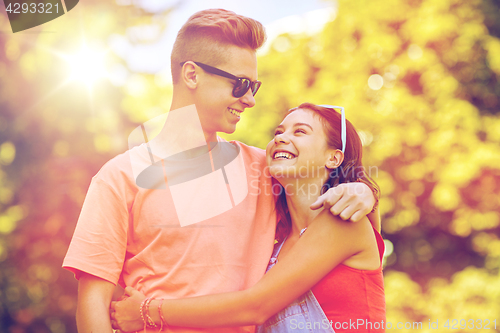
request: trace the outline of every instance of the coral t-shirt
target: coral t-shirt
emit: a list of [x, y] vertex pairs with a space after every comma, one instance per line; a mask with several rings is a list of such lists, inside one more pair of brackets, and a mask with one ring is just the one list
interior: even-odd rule
[[[145, 188], [138, 186], [132, 169], [138, 164], [149, 163], [151, 157], [145, 145], [138, 146], [110, 160], [92, 179], [63, 267], [75, 273], [77, 280], [81, 271], [94, 275], [115, 284], [134, 287], [150, 297], [171, 299], [242, 290], [251, 287], [264, 275], [273, 247], [276, 224], [274, 199], [271, 192], [271, 179], [266, 170], [265, 151], [236, 142], [231, 142], [239, 151], [245, 168], [247, 195], [238, 199], [233, 186], [233, 207], [217, 215], [198, 222], [182, 226], [175, 202], [175, 195], [169, 186], [166, 172], [162, 178], [163, 186]], [[246, 328], [202, 329], [169, 328], [169, 332], [253, 332], [253, 327]], [[224, 177], [228, 190], [232, 181], [229, 170], [225, 170]], [[205, 198], [219, 203], [221, 198], [214, 194]], [[177, 182], [188, 187], [190, 179]], [[196, 210], [199, 203], [190, 208]], [[191, 165], [197, 165], [194, 158]]]

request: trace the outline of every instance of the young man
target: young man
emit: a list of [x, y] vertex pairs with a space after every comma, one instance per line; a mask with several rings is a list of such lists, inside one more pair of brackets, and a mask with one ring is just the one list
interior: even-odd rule
[[[265, 30], [259, 22], [224, 10], [218, 9], [198, 12], [191, 17], [179, 32], [172, 54], [171, 63], [174, 88], [171, 110], [163, 130], [147, 144], [135, 147], [109, 161], [92, 180], [63, 267], [72, 271], [79, 280], [77, 322], [79, 332], [112, 332], [108, 310], [116, 284], [134, 287], [148, 296], [158, 298], [178, 298], [246, 289], [254, 284], [263, 276], [273, 248], [276, 219], [271, 179], [265, 171], [265, 151], [237, 142], [225, 145], [216, 132], [232, 133], [245, 110], [255, 105], [254, 94], [258, 91], [256, 51], [265, 41]], [[331, 210], [345, 218], [359, 219], [372, 209], [375, 199], [367, 187], [356, 195], [347, 195], [347, 190], [367, 186], [360, 183], [339, 187], [345, 192], [328, 192], [316, 208], [335, 204]], [[253, 332], [253, 328], [188, 329], [168, 327], [168, 332]]]

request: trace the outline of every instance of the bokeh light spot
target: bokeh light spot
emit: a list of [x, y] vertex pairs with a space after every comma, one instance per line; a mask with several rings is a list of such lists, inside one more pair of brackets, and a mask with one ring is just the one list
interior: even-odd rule
[[393, 244], [390, 240], [386, 239], [384, 239], [385, 246], [384, 257], [386, 257], [390, 256], [393, 252], [394, 248]]
[[368, 80], [368, 85], [370, 89], [375, 90], [380, 90], [382, 87], [384, 83], [383, 77], [382, 76], [378, 74], [373, 74], [375, 75], [371, 75]]
[[15, 157], [16, 153], [16, 151], [15, 147], [13, 143], [8, 141], [9, 142], [4, 142], [0, 147], [0, 164], [6, 165], [10, 165], [13, 161]]
[[373, 140], [373, 135], [371, 132], [367, 131], [360, 131], [362, 130], [358, 131], [358, 135], [359, 135], [363, 146], [367, 146], [371, 144]]
[[431, 195], [431, 200], [436, 207], [442, 211], [450, 211], [456, 208], [459, 204], [461, 200], [460, 195], [455, 187], [447, 184], [438, 184], [434, 189]]
[[410, 59], [415, 60], [416, 60], [422, 57], [423, 53], [422, 49], [417, 45], [413, 44], [409, 46], [408, 51], [408, 55]]

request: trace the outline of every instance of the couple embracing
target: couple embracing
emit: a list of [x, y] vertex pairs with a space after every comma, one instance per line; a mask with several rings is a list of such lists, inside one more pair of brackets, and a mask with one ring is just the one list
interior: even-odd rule
[[[174, 87], [171, 111], [163, 129], [150, 141], [113, 158], [93, 177], [63, 267], [73, 272], [79, 281], [77, 319], [78, 332], [112, 332], [113, 328], [123, 332], [379, 332], [385, 319], [385, 303], [382, 271], [383, 241], [380, 235], [380, 220], [376, 206], [379, 190], [362, 166], [362, 146], [358, 135], [340, 107], [304, 103], [290, 110], [276, 130], [265, 151], [236, 142], [226, 142], [217, 136], [217, 132], [233, 133], [245, 111], [255, 105], [254, 96], [262, 84], [257, 79], [256, 50], [265, 42], [265, 30], [259, 22], [226, 10], [218, 9], [201, 11], [193, 15], [179, 31], [171, 56], [172, 79]], [[203, 188], [189, 192], [187, 184], [217, 175], [228, 195], [197, 195]], [[157, 167], [144, 186], [134, 170], [146, 160]], [[119, 302], [111, 302], [117, 284], [127, 289]], [[199, 143], [195, 148], [181, 151], [171, 148], [183, 146], [186, 142]], [[175, 151], [178, 158], [159, 159], [158, 156], [171, 156]], [[230, 199], [225, 209], [221, 203], [226, 196]], [[352, 322], [367, 323], [353, 329]], [[199, 221], [192, 221], [203, 214], [209, 214]]]

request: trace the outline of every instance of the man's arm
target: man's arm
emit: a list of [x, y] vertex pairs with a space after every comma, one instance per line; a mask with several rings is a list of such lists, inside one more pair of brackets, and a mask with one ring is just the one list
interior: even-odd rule
[[360, 221], [366, 215], [374, 227], [380, 232], [381, 227], [380, 216], [378, 208], [372, 211], [376, 203], [376, 199], [374, 194], [370, 188], [365, 184], [361, 182], [352, 182], [350, 183], [344, 183], [330, 189], [324, 194], [320, 196], [316, 202], [311, 205], [311, 209], [315, 210], [323, 207], [328, 208], [333, 215], [337, 215], [344, 220], [350, 220], [354, 222]]
[[113, 333], [109, 317], [109, 308], [113, 293], [115, 289], [115, 285], [108, 281], [86, 273], [83, 273], [79, 280], [78, 291], [78, 299], [76, 317], [78, 332], [81, 333]]

